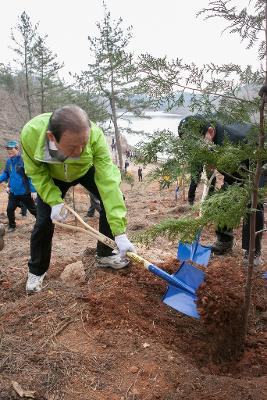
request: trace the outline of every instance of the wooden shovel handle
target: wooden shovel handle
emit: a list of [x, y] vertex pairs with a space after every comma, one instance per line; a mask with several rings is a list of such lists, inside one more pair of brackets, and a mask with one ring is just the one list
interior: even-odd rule
[[[75, 231], [79, 231], [85, 233], [98, 240], [102, 243], [108, 246], [113, 249], [118, 249], [116, 243], [111, 239], [107, 237], [98, 231], [96, 230], [86, 223], [84, 221], [77, 212], [74, 211], [71, 207], [66, 204], [65, 205], [66, 209], [71, 212], [86, 229], [80, 227], [74, 226], [60, 222], [56, 221], [52, 221], [55, 225]], [[131, 252], [127, 252], [126, 254], [128, 258], [141, 264], [147, 269], [150, 264], [151, 266], [151, 263], [135, 253]]]
[[116, 245], [115, 241], [112, 240], [93, 228], [84, 221], [77, 212], [72, 209], [71, 207], [66, 204], [65, 205], [66, 209], [71, 212], [86, 229], [84, 230], [91, 232], [93, 236], [104, 244], [105, 244], [113, 249], [117, 249], [117, 245]]

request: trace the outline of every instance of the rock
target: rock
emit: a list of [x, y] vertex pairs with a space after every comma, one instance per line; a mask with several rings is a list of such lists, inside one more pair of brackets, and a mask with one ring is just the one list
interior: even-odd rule
[[84, 282], [86, 281], [85, 273], [82, 261], [77, 261], [77, 262], [67, 265], [62, 273], [61, 273], [60, 277], [63, 282], [68, 286], [75, 286], [79, 285]]
[[130, 372], [134, 374], [138, 372], [139, 370], [140, 369], [136, 366], [132, 366], [130, 369]]
[[4, 242], [3, 237], [0, 237], [0, 252], [4, 247]]

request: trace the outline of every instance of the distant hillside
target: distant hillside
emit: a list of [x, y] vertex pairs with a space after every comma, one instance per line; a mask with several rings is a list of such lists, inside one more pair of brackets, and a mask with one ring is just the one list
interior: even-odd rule
[[[184, 92], [183, 95], [184, 100], [184, 104], [183, 105], [175, 106], [169, 110], [172, 113], [176, 113], [180, 115], [185, 116], [191, 113], [189, 107], [192, 100], [192, 93], [186, 92]], [[162, 111], [164, 111], [166, 110], [168, 106], [168, 102], [167, 101], [163, 101], [162, 104], [159, 109]], [[180, 97], [182, 93], [181, 92], [177, 92], [175, 96], [174, 101], [177, 102]], [[198, 98], [199, 97], [201, 97], [201, 95], [199, 94], [194, 95]]]
[[[6, 153], [4, 147], [6, 142], [12, 139], [19, 140], [20, 131], [24, 125], [28, 120], [28, 115], [27, 110], [25, 106], [25, 99], [17, 94], [15, 95], [9, 93], [4, 89], [0, 87], [0, 151], [0, 160], [6, 159]], [[185, 93], [186, 101], [185, 100], [186, 106], [177, 108], [172, 110], [171, 112], [176, 112], [182, 115], [186, 115], [189, 111], [187, 105], [190, 101], [190, 95]], [[167, 105], [163, 104], [160, 108], [160, 110], [165, 110]]]
[[[28, 113], [25, 105], [26, 103], [25, 98], [22, 96], [11, 94], [4, 89], [0, 87], [0, 161], [6, 159], [6, 153], [4, 147], [6, 141], [13, 139], [18, 140], [21, 129], [28, 120]], [[184, 106], [174, 107], [169, 111], [172, 113], [176, 113], [182, 116], [185, 116], [192, 113], [189, 108], [192, 97], [192, 93], [184, 92]], [[256, 88], [252, 85], [246, 85], [240, 91], [240, 95], [250, 99], [257, 96], [258, 88]], [[159, 111], [166, 111], [168, 105], [167, 101], [163, 101], [158, 108]], [[177, 101], [180, 94], [178, 92], [174, 99]], [[37, 110], [33, 115], [39, 114]], [[258, 117], [256, 114], [255, 118], [257, 121]], [[202, 96], [200, 94], [196, 96]]]
[[[184, 100], [184, 104], [181, 106], [174, 105], [173, 107], [169, 109], [170, 105], [167, 99], [165, 100], [158, 100], [159, 102], [157, 105], [157, 111], [166, 111], [168, 108], [168, 112], [170, 112], [174, 114], [184, 115], [190, 114], [189, 106], [191, 102], [192, 98], [192, 94], [188, 92], [184, 92], [183, 94]], [[149, 102], [149, 100], [148, 96], [144, 95], [135, 95], [134, 98], [137, 99], [144, 100], [148, 102]], [[177, 92], [177, 93], [174, 98], [174, 99], [171, 100], [172, 104], [176, 102], [178, 102], [179, 97], [181, 96], [181, 92]], [[198, 97], [202, 95], [198, 94], [195, 96]]]
[[20, 130], [26, 122], [28, 117], [27, 112], [24, 108], [25, 100], [17, 95], [14, 97], [4, 90], [5, 89], [0, 88], [0, 145], [0, 159], [6, 158], [6, 153], [4, 147], [6, 141], [14, 139], [17, 140], [19, 139]]

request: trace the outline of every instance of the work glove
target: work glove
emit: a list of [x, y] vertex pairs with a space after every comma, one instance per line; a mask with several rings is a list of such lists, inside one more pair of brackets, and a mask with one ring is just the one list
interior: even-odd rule
[[51, 207], [51, 216], [50, 214], [51, 220], [62, 222], [66, 219], [68, 211], [67, 210], [64, 206], [64, 203], [60, 203], [60, 204], [55, 205]]
[[126, 234], [120, 234], [122, 235], [115, 236], [115, 241], [120, 252], [120, 255], [123, 260], [126, 256], [126, 254], [129, 250], [129, 252], [136, 252], [136, 251], [133, 244], [128, 239]]

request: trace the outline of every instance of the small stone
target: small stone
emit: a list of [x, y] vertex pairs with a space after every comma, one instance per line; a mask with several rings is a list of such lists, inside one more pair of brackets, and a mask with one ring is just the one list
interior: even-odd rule
[[74, 263], [72, 263], [67, 265], [64, 270], [61, 274], [60, 277], [63, 282], [68, 286], [75, 286], [85, 282], [85, 273], [82, 261], [78, 261]]
[[146, 348], [150, 347], [150, 344], [149, 344], [145, 342], [145, 343], [142, 344], [143, 347]]
[[131, 372], [134, 374], [138, 372], [139, 370], [140, 369], [136, 366], [132, 366], [130, 369], [130, 373]]

